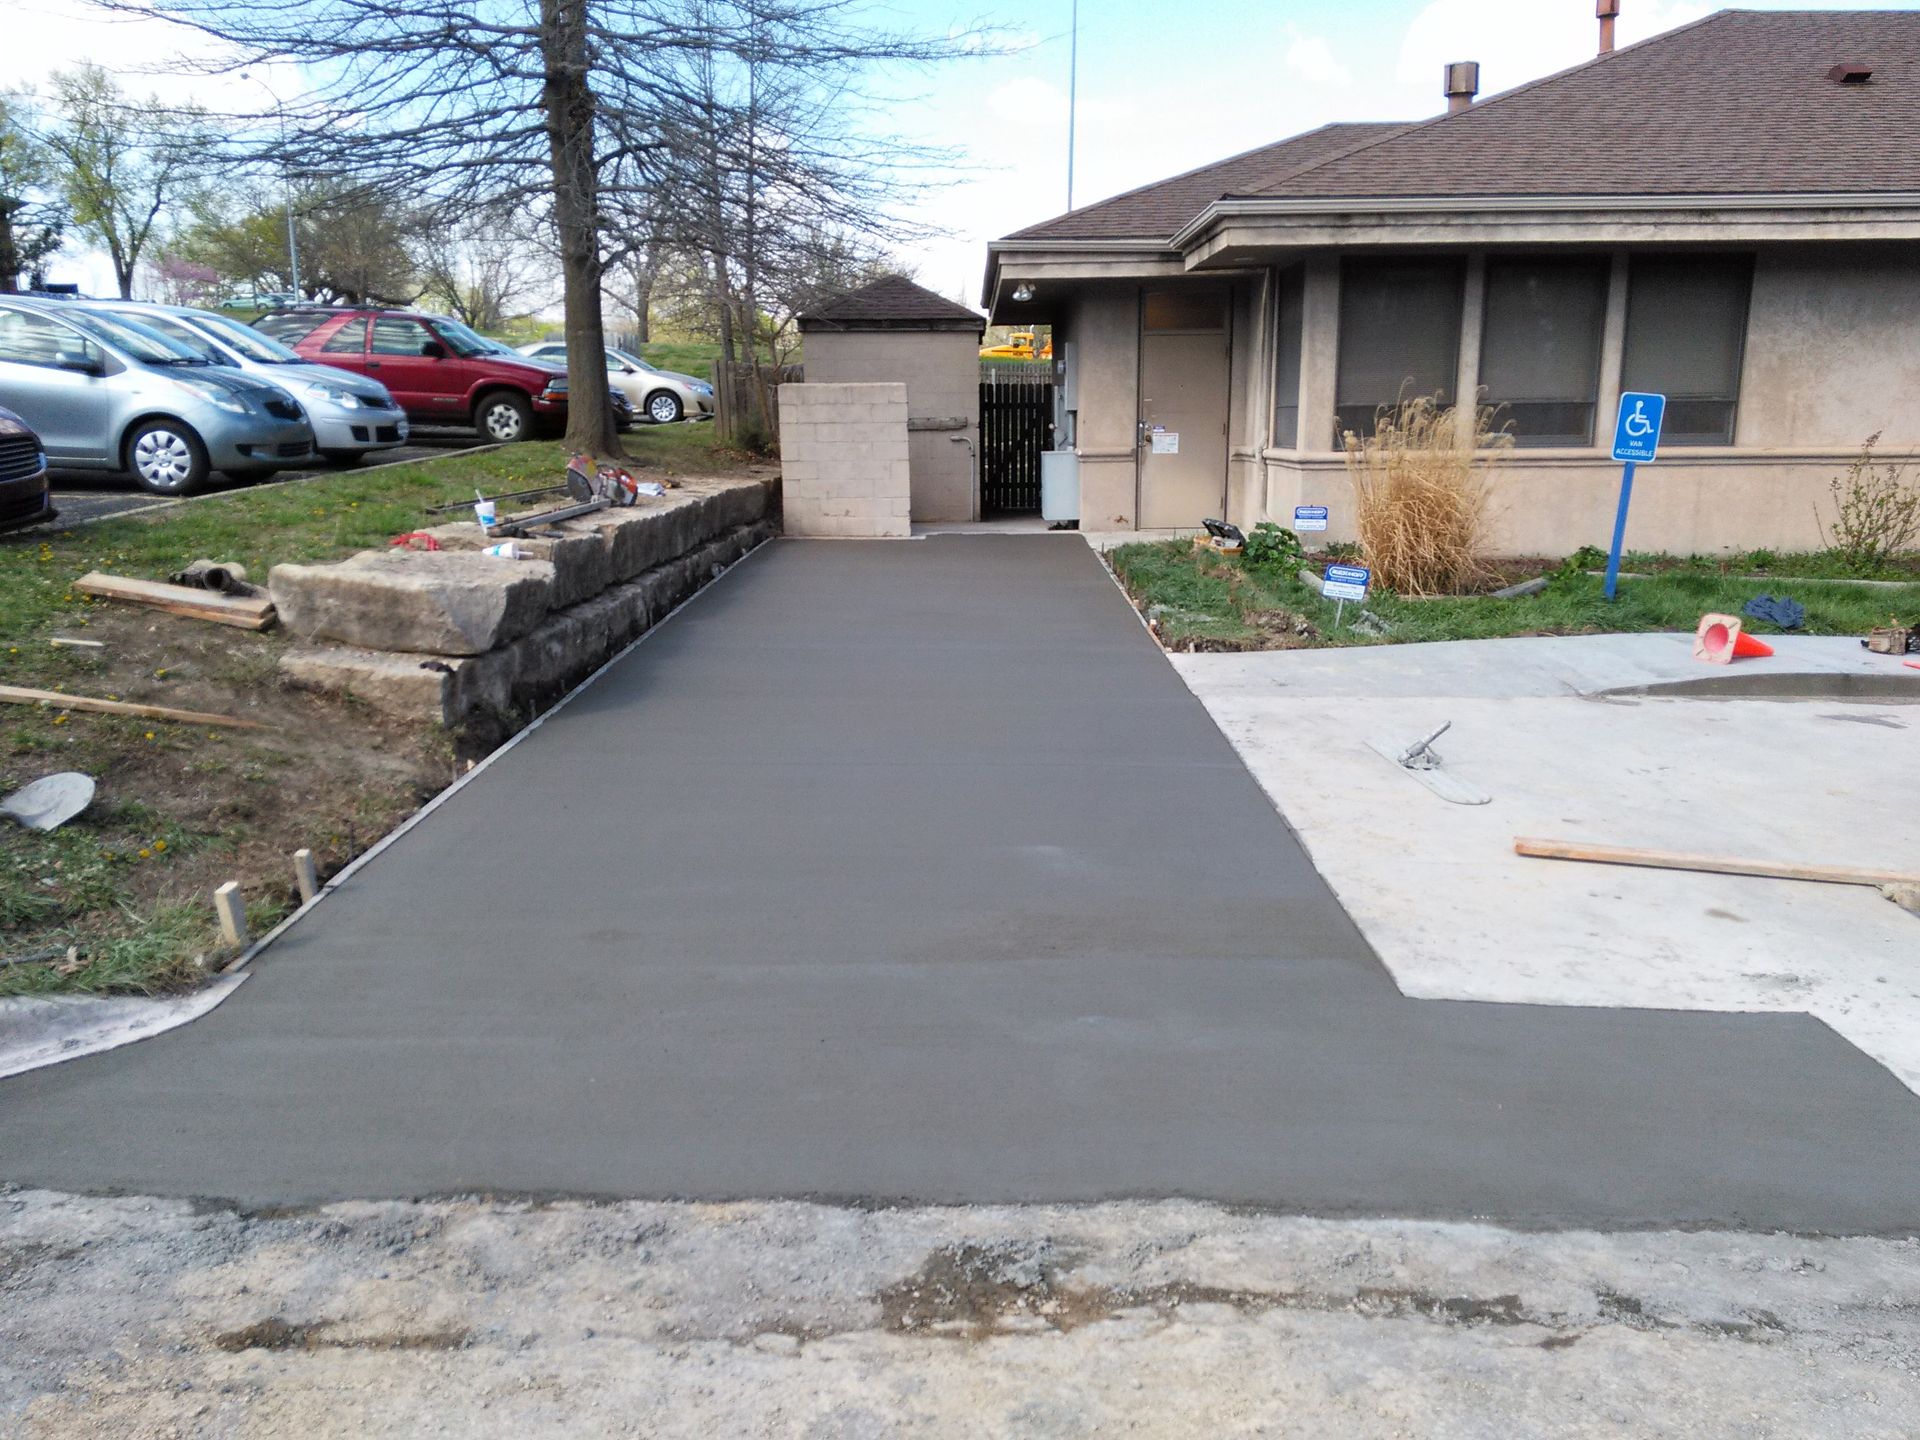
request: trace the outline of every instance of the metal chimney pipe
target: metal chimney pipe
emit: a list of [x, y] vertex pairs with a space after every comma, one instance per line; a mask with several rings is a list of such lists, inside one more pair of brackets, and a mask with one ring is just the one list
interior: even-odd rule
[[1605, 54], [1612, 52], [1615, 48], [1615, 25], [1620, 9], [1620, 0], [1596, 0], [1596, 12], [1599, 22], [1599, 36], [1598, 53]]
[[1449, 114], [1458, 113], [1467, 109], [1472, 105], [1479, 86], [1479, 62], [1467, 61], [1450, 63], [1444, 69], [1444, 91], [1447, 101]]

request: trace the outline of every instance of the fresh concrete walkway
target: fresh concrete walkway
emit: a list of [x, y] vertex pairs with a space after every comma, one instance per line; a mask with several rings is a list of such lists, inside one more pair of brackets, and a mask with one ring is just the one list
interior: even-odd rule
[[0, 1082], [0, 1181], [279, 1202], [468, 1191], [995, 1201], [1182, 1195], [1300, 1211], [1611, 1225], [1666, 1221], [1850, 1233], [1920, 1228], [1920, 1102], [1819, 1022], [1800, 1016], [1591, 1011], [1403, 999], [1220, 732], [1150, 641], [1089, 548], [1038, 536], [775, 544], [751, 559], [353, 879], [263, 957], [253, 981], [205, 1021], [146, 1043]]

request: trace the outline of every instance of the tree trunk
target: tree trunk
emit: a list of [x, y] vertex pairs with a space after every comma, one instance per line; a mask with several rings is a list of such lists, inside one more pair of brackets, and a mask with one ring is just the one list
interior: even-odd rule
[[14, 231], [14, 216], [21, 203], [8, 196], [0, 196], [0, 293], [11, 293], [19, 290], [20, 265]]
[[541, 0], [541, 41], [545, 67], [543, 102], [549, 139], [556, 224], [561, 253], [569, 396], [566, 441], [570, 450], [608, 458], [624, 457], [615, 427], [609, 392], [601, 303], [602, 261], [598, 235], [597, 180], [594, 151], [595, 99], [589, 84], [586, 0]]

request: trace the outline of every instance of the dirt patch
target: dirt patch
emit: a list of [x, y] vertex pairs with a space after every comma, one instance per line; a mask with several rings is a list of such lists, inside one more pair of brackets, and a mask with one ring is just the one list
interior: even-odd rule
[[194, 984], [221, 961], [207, 896], [225, 879], [239, 880], [256, 933], [297, 904], [290, 853], [310, 848], [324, 879], [367, 848], [454, 779], [460, 765], [454, 743], [428, 726], [405, 726], [349, 701], [319, 697], [284, 687], [276, 669], [285, 638], [103, 603], [60, 632], [100, 642], [98, 648], [60, 648], [39, 659], [38, 688], [244, 718], [266, 728], [240, 729], [24, 706], [0, 706], [0, 786], [9, 789], [56, 770], [82, 770], [98, 782], [95, 801], [87, 812], [53, 835], [0, 829], [0, 955], [77, 946], [79, 966], [11, 966], [0, 970], [0, 994], [31, 992], [63, 983], [88, 989], [165, 991]]

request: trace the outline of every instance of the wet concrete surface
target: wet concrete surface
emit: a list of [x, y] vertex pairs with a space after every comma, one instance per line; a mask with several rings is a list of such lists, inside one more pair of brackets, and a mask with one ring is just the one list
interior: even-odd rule
[[1187, 1196], [1300, 1213], [1496, 1219], [1523, 1225], [1703, 1224], [1818, 1232], [1895, 1232], [1920, 1226], [1920, 1100], [1814, 1019], [1409, 1000], [1402, 997], [1225, 739], [1144, 632], [1090, 550], [1072, 536], [939, 537], [911, 542], [782, 541], [746, 562], [350, 881], [265, 955], [252, 982], [206, 1020], [146, 1043], [0, 1082], [0, 1181], [288, 1204], [344, 1197], [493, 1192], [713, 1199], [745, 1196], [976, 1202]]

